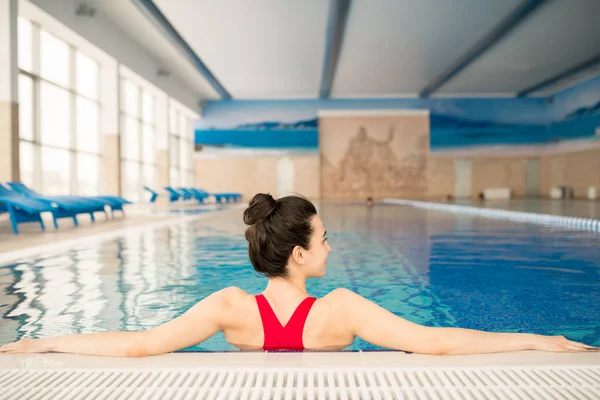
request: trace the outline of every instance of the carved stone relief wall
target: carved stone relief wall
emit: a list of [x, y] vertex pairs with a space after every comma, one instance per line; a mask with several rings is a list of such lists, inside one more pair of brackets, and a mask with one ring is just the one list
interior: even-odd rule
[[322, 116], [319, 120], [319, 141], [321, 160], [321, 189], [323, 199], [362, 200], [370, 196], [377, 198], [388, 197], [425, 197], [428, 191], [427, 170], [427, 161], [429, 149], [429, 117], [425, 112], [405, 115], [357, 116]]

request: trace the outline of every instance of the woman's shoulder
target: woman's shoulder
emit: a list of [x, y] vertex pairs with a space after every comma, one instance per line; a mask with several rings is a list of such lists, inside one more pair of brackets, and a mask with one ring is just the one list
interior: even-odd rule
[[360, 296], [351, 290], [346, 288], [341, 287], [333, 290], [323, 297], [321, 298], [323, 299], [327, 298], [328, 299], [345, 299], [357, 296]]
[[[356, 299], [362, 297], [350, 290], [345, 288], [337, 288], [317, 300], [314, 305], [316, 305], [313, 316], [313, 323], [326, 329], [327, 335], [336, 337], [336, 341], [343, 337], [341, 342], [346, 343], [348, 340], [350, 344], [352, 340], [348, 335], [351, 331], [353, 310], [355, 309]], [[335, 320], [334, 324], [330, 323]]]
[[249, 297], [253, 297], [253, 296], [242, 289], [238, 287], [234, 286], [231, 286], [224, 288], [214, 293], [219, 295], [232, 300], [236, 300], [243, 299]]
[[255, 296], [238, 287], [232, 286], [220, 290], [214, 293], [215, 296], [219, 296], [222, 301], [224, 312], [236, 314], [249, 312], [253, 308], [256, 303]]
[[325, 305], [335, 308], [344, 308], [350, 303], [361, 297], [357, 294], [351, 290], [346, 288], [336, 288], [324, 296], [318, 299], [319, 302]]
[[248, 293], [242, 289], [234, 286], [230, 286], [213, 293], [213, 295], [221, 299], [223, 305], [227, 307], [236, 307], [242, 304], [247, 303], [250, 299], [254, 297], [253, 295]]

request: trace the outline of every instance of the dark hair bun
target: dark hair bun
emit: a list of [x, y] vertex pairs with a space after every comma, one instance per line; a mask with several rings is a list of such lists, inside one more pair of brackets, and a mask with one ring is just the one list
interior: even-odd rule
[[243, 218], [246, 225], [253, 225], [258, 222], [264, 220], [276, 209], [277, 205], [277, 201], [269, 194], [259, 193], [254, 196], [250, 202], [248, 208], [244, 212]]
[[285, 196], [275, 200], [271, 195], [260, 193], [253, 197], [243, 215], [244, 221], [249, 226], [246, 230], [245, 237], [248, 242], [248, 255], [255, 271], [270, 278], [277, 277], [288, 277], [287, 265], [294, 248], [300, 246], [305, 249], [310, 249], [310, 242], [313, 231], [312, 221], [317, 212], [313, 204], [305, 198], [298, 196]]

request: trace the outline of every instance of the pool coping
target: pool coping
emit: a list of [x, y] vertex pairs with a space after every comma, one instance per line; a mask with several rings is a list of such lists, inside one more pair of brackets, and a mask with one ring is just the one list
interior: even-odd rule
[[564, 353], [555, 353], [536, 351], [525, 351], [489, 354], [438, 356], [389, 351], [349, 352], [299, 352], [295, 353], [277, 352], [251, 352], [173, 353], [143, 358], [100, 357], [71, 354], [8, 354], [0, 355], [0, 370], [110, 369], [137, 369], [224, 368], [246, 368], [264, 370], [280, 369], [367, 368], [429, 368], [470, 367], [475, 368], [490, 367], [573, 366], [600, 366], [600, 352]]
[[[181, 361], [174, 366], [161, 364], [154, 367], [116, 367], [112, 364], [104, 368], [0, 369], [0, 383], [5, 383], [5, 390], [0, 391], [0, 398], [11, 399], [27, 398], [78, 399], [100, 398], [108, 400], [135, 399], [315, 399], [321, 400], [346, 399], [498, 399], [515, 400], [536, 399], [596, 399], [600, 397], [600, 366], [595, 364], [485, 366], [461, 365], [451, 364], [437, 367], [413, 365], [402, 366], [377, 363], [372, 366], [359, 363], [336, 366], [329, 363], [320, 363], [311, 356], [309, 365], [299, 365], [292, 362], [281, 362], [283, 354], [269, 354], [276, 357], [265, 357], [262, 362], [230, 364], [224, 367], [217, 365], [182, 365]], [[447, 358], [455, 358], [460, 356], [440, 356]]]
[[548, 226], [552, 226], [585, 231], [600, 232], [600, 220], [598, 219], [565, 216], [528, 212], [504, 210], [499, 209], [461, 205], [411, 200], [391, 198], [384, 198], [382, 203], [386, 204], [410, 206], [420, 208], [436, 210], [445, 212], [469, 214], [488, 218], [509, 220], [513, 221], [530, 223]]

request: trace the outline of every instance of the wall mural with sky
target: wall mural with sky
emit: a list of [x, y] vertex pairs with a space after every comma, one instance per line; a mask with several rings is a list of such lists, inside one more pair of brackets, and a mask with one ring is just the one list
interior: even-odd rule
[[538, 144], [568, 139], [592, 137], [600, 125], [600, 77], [596, 77], [555, 95], [552, 101], [536, 98], [454, 99], [437, 98], [425, 99], [356, 99], [257, 101], [212, 101], [208, 102], [196, 127], [196, 143], [200, 145], [261, 148], [318, 149], [318, 120], [317, 115], [319, 110], [413, 109], [430, 109], [430, 146], [432, 150], [481, 145]]
[[548, 128], [548, 135], [550, 140], [580, 138], [591, 137], [595, 136], [600, 137], [600, 76], [596, 77], [565, 90], [555, 95], [550, 106], [550, 124]]

